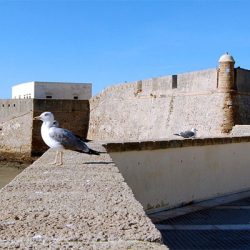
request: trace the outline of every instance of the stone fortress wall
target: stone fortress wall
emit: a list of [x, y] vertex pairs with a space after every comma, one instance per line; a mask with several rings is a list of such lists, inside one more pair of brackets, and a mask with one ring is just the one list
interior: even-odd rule
[[238, 110], [236, 120], [236, 124], [245, 125], [249, 125], [250, 123], [250, 70], [249, 70], [238, 68], [235, 69], [236, 84], [236, 88], [237, 94], [235, 100], [236, 105], [238, 106]]
[[[199, 128], [200, 121], [196, 119], [202, 115], [202, 119], [207, 119], [206, 123], [210, 124], [212, 129], [215, 124], [215, 120], [209, 121], [210, 115], [204, 112], [204, 106], [210, 105], [216, 102], [220, 105], [220, 98], [212, 93], [216, 90], [216, 69], [212, 69], [173, 76], [155, 78], [139, 81], [133, 83], [120, 85], [108, 88], [101, 93], [90, 100], [90, 115], [89, 138], [99, 138], [105, 140], [136, 140], [159, 139], [165, 138], [174, 133], [185, 128], [187, 121], [193, 127]], [[203, 107], [197, 106], [196, 110], [191, 110], [195, 105], [204, 101]], [[217, 114], [217, 120], [221, 119], [220, 114]], [[199, 87], [199, 81], [201, 86]]]
[[221, 56], [218, 69], [210, 69], [131, 82], [109, 87], [89, 100], [25, 99], [0, 100], [0, 151], [6, 154], [11, 153], [28, 156], [42, 154], [47, 148], [41, 139], [40, 130], [41, 123], [31, 119], [44, 111], [52, 111], [62, 127], [68, 128], [80, 136], [101, 141], [126, 141], [159, 140], [170, 138], [179, 138], [172, 134], [194, 127], [198, 129], [198, 137], [220, 136], [230, 133], [235, 125], [245, 125], [250, 124], [250, 71], [240, 68], [234, 68], [234, 59], [228, 54]]
[[90, 113], [89, 138], [107, 141], [152, 140], [156, 140], [168, 138], [177, 138], [172, 134], [194, 127], [198, 129], [198, 136], [204, 137], [215, 136], [220, 136], [231, 131], [235, 124], [250, 124], [250, 71], [238, 68], [234, 70], [234, 61], [226, 60], [232, 56], [225, 54], [226, 62], [220, 62], [219, 69], [211, 69], [181, 74], [148, 79], [114, 86], [104, 90], [98, 95], [90, 99]]
[[26, 160], [30, 158], [32, 135], [33, 103], [32, 99], [11, 99], [7, 100], [0, 100], [0, 147], [1, 157], [8, 157], [10, 160], [15, 154], [15, 158]]

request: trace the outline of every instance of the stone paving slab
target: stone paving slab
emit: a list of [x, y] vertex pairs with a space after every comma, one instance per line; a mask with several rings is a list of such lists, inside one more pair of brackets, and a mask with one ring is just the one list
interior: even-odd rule
[[89, 146], [104, 153], [99, 156], [88, 155], [70, 151], [64, 151], [64, 163], [61, 167], [47, 164], [53, 161], [55, 156], [55, 151], [50, 150], [20, 174], [9, 184], [0, 190], [0, 249], [13, 249], [17, 248], [24, 249], [167, 249], [162, 243], [161, 235], [144, 212], [140, 203], [136, 201], [131, 190], [125, 182], [117, 167], [101, 145], [93, 143]]

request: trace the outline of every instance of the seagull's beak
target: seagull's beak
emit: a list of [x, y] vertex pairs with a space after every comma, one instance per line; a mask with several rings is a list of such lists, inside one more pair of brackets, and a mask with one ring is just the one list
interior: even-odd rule
[[37, 116], [32, 119], [34, 120], [41, 120], [41, 117], [39, 116]]

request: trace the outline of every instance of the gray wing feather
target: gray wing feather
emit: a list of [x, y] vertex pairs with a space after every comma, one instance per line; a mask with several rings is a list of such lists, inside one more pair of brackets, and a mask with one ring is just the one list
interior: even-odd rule
[[49, 132], [49, 136], [60, 143], [61, 143], [64, 148], [74, 150], [78, 150], [87, 153], [89, 152], [89, 148], [88, 147], [80, 138], [76, 136], [70, 131], [66, 129], [54, 127], [51, 127]]
[[180, 135], [185, 138], [187, 138], [191, 137], [195, 135], [194, 132], [190, 131], [184, 131], [186, 132], [181, 132]]

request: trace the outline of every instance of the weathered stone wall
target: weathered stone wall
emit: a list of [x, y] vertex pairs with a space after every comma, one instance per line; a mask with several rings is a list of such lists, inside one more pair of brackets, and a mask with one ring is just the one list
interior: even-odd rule
[[[49, 111], [54, 114], [55, 118], [59, 123], [61, 127], [68, 129], [72, 131], [76, 134], [84, 138], [88, 137], [87, 136], [89, 119], [89, 100], [62, 100], [34, 99], [34, 116], [39, 116], [42, 112]], [[32, 154], [35, 155], [43, 153], [48, 148], [42, 140], [40, 131], [41, 127], [41, 121], [33, 121]]]
[[201, 91], [206, 91], [215, 90], [217, 87], [217, 70], [215, 69], [206, 69], [208, 70], [194, 71], [196, 72], [185, 73], [177, 75], [177, 89], [180, 91], [194, 92]]
[[223, 110], [225, 103], [225, 93], [217, 91], [217, 69], [207, 70], [177, 75], [176, 77], [170, 76], [150, 79], [108, 88], [101, 93], [90, 100], [90, 116], [89, 137], [95, 139], [111, 141], [120, 140], [137, 140], [160, 139], [171, 137], [177, 132], [195, 127], [199, 130], [199, 135], [202, 136], [221, 134], [223, 123], [224, 114]]
[[250, 94], [244, 93], [246, 94], [242, 94], [240, 92], [235, 98], [235, 103], [238, 107], [238, 111], [235, 120], [236, 120], [235, 124], [238, 125], [245, 125], [250, 124]]
[[14, 118], [18, 118], [18, 117], [28, 113], [32, 111], [33, 107], [33, 103], [32, 99], [28, 99], [24, 100], [22, 99], [7, 99], [5, 100], [0, 100], [0, 123], [3, 122], [5, 122], [9, 120]]
[[246, 92], [250, 93], [250, 70], [248, 70], [240, 68], [236, 68], [235, 70], [236, 80], [236, 87], [238, 92]]
[[32, 130], [33, 108], [33, 103], [31, 99], [29, 100], [0, 100], [0, 155], [3, 157], [8, 157], [9, 160], [13, 158], [14, 159], [29, 160], [31, 155], [31, 146]]
[[46, 99], [46, 96], [51, 96], [51, 98], [56, 99], [74, 99], [74, 96], [78, 98], [78, 100], [87, 100], [91, 98], [92, 94], [92, 84], [90, 83], [73, 83], [67, 84], [69, 83], [53, 82], [35, 82], [35, 91], [34, 95], [36, 99]]
[[235, 99], [235, 105], [237, 105], [238, 109], [237, 115], [235, 119], [235, 124], [240, 124], [245, 125], [250, 124], [250, 70], [240, 69], [242, 68], [239, 68], [235, 69], [237, 95]]

